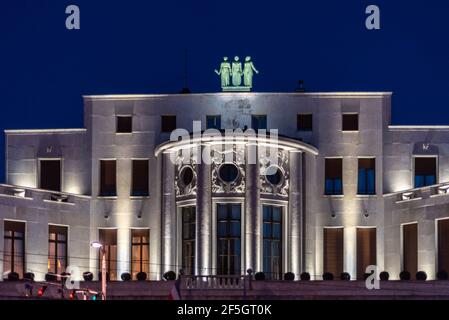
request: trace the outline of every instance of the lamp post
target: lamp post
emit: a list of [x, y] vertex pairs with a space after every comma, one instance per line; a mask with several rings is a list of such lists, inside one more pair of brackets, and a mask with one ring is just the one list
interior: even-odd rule
[[103, 300], [106, 300], [107, 285], [106, 282], [106, 252], [103, 244], [99, 242], [95, 241], [91, 243], [91, 246], [96, 249], [99, 249], [102, 259], [101, 264], [102, 284], [102, 296]]

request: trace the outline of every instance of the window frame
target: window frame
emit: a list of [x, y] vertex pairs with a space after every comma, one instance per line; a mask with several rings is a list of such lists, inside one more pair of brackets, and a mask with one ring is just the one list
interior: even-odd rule
[[[119, 265], [118, 256], [118, 228], [98, 228], [98, 238], [100, 243], [102, 244], [106, 254], [106, 270], [109, 276], [107, 281], [114, 281], [118, 280], [119, 274], [118, 275], [119, 270], [118, 265]], [[101, 231], [107, 232], [110, 231], [114, 231], [115, 233], [115, 245], [113, 244], [107, 243], [102, 239], [101, 235]], [[116, 263], [115, 273], [116, 277], [111, 277], [111, 261], [113, 261], [111, 258], [111, 247], [112, 247], [115, 246], [115, 252], [116, 256], [115, 265]], [[98, 269], [101, 273], [102, 256], [101, 249], [99, 253], [98, 265], [99, 267]]]
[[50, 190], [46, 190], [48, 191], [58, 193], [62, 193], [64, 188], [63, 189], [64, 183], [64, 173], [63, 175], [64, 169], [64, 162], [62, 157], [47, 157], [49, 158], [44, 157], [40, 157], [36, 160], [38, 161], [38, 166], [37, 164], [38, 170], [36, 180], [38, 188], [39, 189], [44, 190], [41, 186], [42, 181], [41, 176], [42, 171], [41, 166], [41, 162], [44, 161], [59, 161], [60, 163], [60, 191]]
[[[244, 237], [242, 236], [244, 228], [243, 220], [244, 212], [244, 208], [241, 202], [225, 201], [221, 201], [213, 204], [215, 208], [214, 222], [215, 228], [214, 227], [215, 245], [215, 256], [216, 274], [225, 276], [228, 275], [239, 275], [243, 271], [242, 267], [244, 260], [244, 245]], [[240, 225], [240, 233], [238, 237], [233, 237], [229, 230], [228, 230], [233, 222], [238, 221], [235, 219], [228, 219], [230, 214], [232, 210], [227, 212], [227, 219], [223, 220], [224, 219], [219, 220], [218, 215], [218, 208], [220, 205], [232, 207], [233, 206], [239, 207], [240, 213], [240, 219], [238, 220]], [[237, 266], [238, 270], [232, 270], [237, 273], [229, 273], [232, 271], [228, 269], [226, 274], [224, 273], [218, 273], [221, 268], [218, 264], [219, 256], [226, 256], [228, 259], [228, 267], [230, 266], [229, 259], [231, 257], [237, 257], [239, 260]], [[229, 250], [230, 246], [230, 241], [234, 241], [238, 239], [240, 246], [240, 256], [236, 255], [231, 255]], [[220, 255], [218, 250], [220, 240], [227, 241], [227, 246], [228, 248], [227, 255]], [[219, 230], [219, 225], [220, 221], [227, 222], [227, 232], [226, 236], [219, 236], [218, 232]]]
[[[197, 215], [196, 205], [189, 205], [180, 207], [180, 224], [181, 230], [180, 234], [181, 246], [181, 255], [180, 264], [183, 270], [185, 275], [195, 275], [196, 265], [196, 241], [197, 225], [196, 221]], [[189, 271], [185, 262], [186, 260], [185, 253], [185, 244], [189, 243], [193, 248], [193, 259], [191, 267]], [[190, 224], [189, 228], [194, 228], [194, 233], [193, 238], [191, 237], [185, 238], [185, 228], [184, 228], [186, 224]], [[184, 210], [194, 210], [193, 211], [193, 221], [191, 216], [189, 221], [184, 221], [184, 214], [185, 214]], [[192, 211], [187, 212], [191, 214]]]
[[[262, 206], [262, 230], [261, 234], [262, 242], [262, 261], [263, 271], [266, 273], [267, 279], [274, 280], [282, 280], [283, 276], [284, 264], [284, 227], [284, 206], [264, 203]], [[278, 242], [279, 248], [279, 255], [278, 259], [279, 263], [279, 273], [275, 275], [274, 272], [268, 272], [268, 270], [265, 270], [265, 257], [264, 253], [265, 249], [265, 241], [269, 241], [270, 243], [269, 255], [270, 259], [270, 265], [273, 266], [273, 259], [272, 248], [273, 242]], [[274, 208], [280, 209], [280, 221], [275, 221], [273, 218], [273, 214]], [[279, 238], [274, 237], [273, 225], [278, 224], [280, 227], [280, 234]], [[271, 228], [271, 237], [267, 237], [265, 234], [265, 225], [266, 223], [270, 224]], [[271, 219], [267, 220], [265, 218], [265, 208], [271, 209], [270, 211]]]
[[411, 167], [412, 167], [411, 183], [412, 189], [417, 189], [427, 187], [432, 185], [427, 185], [420, 187], [416, 187], [415, 183], [416, 169], [416, 158], [435, 158], [435, 184], [433, 185], [439, 184], [439, 155], [412, 155], [411, 161], [412, 161]]
[[[327, 197], [343, 197], [344, 195], [344, 158], [342, 157], [325, 157], [324, 160], [324, 196]], [[326, 176], [326, 164], [327, 160], [341, 160], [341, 193], [330, 193], [328, 194], [326, 190], [326, 181], [328, 180]], [[335, 181], [336, 178], [331, 179]]]
[[[376, 157], [372, 156], [373, 157], [368, 156], [366, 157], [358, 157], [357, 160], [357, 196], [363, 197], [376, 196], [377, 194], [377, 185], [376, 181], [377, 177], [377, 162]], [[369, 192], [363, 193], [359, 193], [359, 182], [360, 184], [359, 178], [360, 164], [360, 160], [374, 160], [374, 193], [367, 193]], [[366, 192], [368, 189], [367, 187], [368, 185], [367, 181], [365, 176], [365, 184]]]
[[[251, 129], [252, 129], [257, 132], [259, 130], [268, 130], [268, 115], [266, 114], [251, 114]], [[254, 124], [254, 119], [257, 118], [258, 123], [260, 122], [260, 118], [263, 118], [261, 117], [265, 117], [265, 128], [259, 128], [261, 127], [255, 128], [254, 129], [253, 122]]]
[[[313, 132], [313, 113], [298, 113], [297, 116], [297, 131], [300, 132]], [[311, 117], [310, 122], [310, 128], [302, 128], [300, 125], [300, 118], [303, 117], [309, 117], [309, 116]]]
[[[99, 180], [98, 181], [98, 193], [97, 197], [100, 198], [107, 198], [116, 199], [118, 195], [117, 176], [117, 166], [118, 162], [116, 158], [100, 158], [99, 161], [99, 165], [98, 176]], [[116, 167], [115, 174], [115, 195], [104, 195], [102, 192], [102, 182], [101, 163], [104, 161], [115, 161], [115, 169]]]
[[[359, 132], [360, 130], [360, 113], [358, 112], [343, 112], [341, 118], [341, 131], [344, 132]], [[356, 130], [352, 129], [348, 130], [345, 130], [345, 126], [344, 124], [345, 122], [344, 117], [347, 116], [353, 116], [356, 115], [357, 117], [357, 128]]]
[[[150, 257], [151, 259], [150, 252], [150, 228], [131, 228], [130, 231], [130, 261], [131, 267], [130, 265], [131, 275], [133, 280], [137, 280], [134, 276], [133, 263], [134, 261], [132, 256], [133, 254], [133, 248], [137, 246], [140, 248], [140, 254], [139, 271], [136, 270], [136, 277], [139, 272], [146, 272], [148, 279], [150, 276], [151, 271], [150, 264]], [[143, 250], [144, 245], [148, 247], [148, 271], [144, 271], [143, 267], [145, 263], [143, 261], [143, 256], [144, 248]], [[148, 242], [143, 242], [143, 236], [133, 236], [133, 231], [147, 231], [148, 238]], [[134, 243], [133, 239], [134, 237], [138, 237], [140, 238], [140, 242], [138, 243]]]
[[[177, 124], [178, 119], [176, 115], [170, 114], [163, 114], [165, 115], [161, 115], [160, 118], [161, 124], [160, 122], [161, 127], [160, 129], [161, 133], [170, 133], [177, 129]], [[169, 118], [174, 118], [175, 121], [173, 129], [168, 129], [166, 130], [164, 126], [164, 119]]]
[[[132, 158], [131, 161], [131, 180], [130, 189], [131, 187], [130, 193], [130, 197], [133, 198], [148, 198], [150, 195], [150, 184], [149, 180], [150, 176], [150, 162], [149, 164], [150, 159], [146, 158]], [[142, 194], [135, 194], [134, 185], [134, 162], [136, 161], [140, 161], [144, 162], [144, 160], [147, 164], [147, 179], [146, 185], [147, 191], [146, 193], [142, 192]]]
[[[126, 135], [133, 134], [134, 130], [134, 115], [124, 114], [119, 114], [115, 116], [116, 118], [115, 125], [116, 123], [116, 131], [115, 129], [116, 134], [121, 135]], [[129, 131], [119, 131], [119, 119], [122, 118], [130, 118], [131, 120], [131, 130]]]
[[[50, 245], [51, 243], [55, 243], [55, 251], [54, 260], [55, 270], [50, 270], [50, 268], [48, 268], [48, 272], [50, 273], [57, 274], [58, 268], [57, 262], [58, 260], [58, 244], [65, 244], [65, 248], [64, 252], [65, 262], [66, 264], [63, 272], [66, 272], [67, 267], [70, 265], [69, 260], [68, 251], [69, 253], [69, 226], [66, 225], [48, 224], [48, 266], [50, 266], [50, 258], [51, 260], [50, 251]], [[54, 233], [56, 234], [55, 241], [50, 238], [51, 233], [50, 230], [51, 227], [62, 228], [64, 228], [66, 232], [65, 237], [67, 238], [64, 240], [58, 240], [58, 235], [62, 234], [60, 233]], [[57, 272], [52, 272], [55, 271]]]
[[[206, 115], [206, 130], [211, 129], [215, 129], [221, 131], [222, 129], [222, 119], [221, 115], [217, 115], [219, 114], [215, 115]], [[212, 118], [218, 118], [219, 120], [219, 127], [209, 127], [208, 124], [209, 119], [211, 119]]]
[[[4, 253], [1, 255], [2, 259], [1, 264], [2, 262], [3, 272], [5, 272], [5, 256], [6, 252], [4, 249], [6, 239], [11, 239], [11, 272], [15, 272], [19, 274], [20, 278], [20, 273], [15, 270], [15, 260], [14, 258], [18, 256], [15, 252], [15, 240], [22, 240], [22, 249], [23, 253], [22, 260], [23, 258], [22, 273], [22, 279], [26, 271], [26, 249], [27, 227], [27, 222], [25, 221], [12, 220], [4, 219], [3, 222], [3, 246], [1, 249]], [[22, 239], [14, 236], [17, 231], [12, 231], [12, 236], [10, 237], [6, 235], [6, 229], [5, 222], [14, 223], [18, 223], [23, 224], [24, 230]]]

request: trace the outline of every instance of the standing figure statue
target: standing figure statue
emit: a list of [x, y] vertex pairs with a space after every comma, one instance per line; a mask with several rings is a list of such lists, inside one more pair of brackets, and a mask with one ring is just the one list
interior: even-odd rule
[[231, 70], [232, 82], [233, 86], [237, 87], [241, 85], [242, 79], [242, 65], [240, 61], [238, 56], [237, 55], [234, 59], [234, 62], [232, 62], [232, 72]]
[[252, 87], [253, 80], [253, 76], [254, 72], [257, 74], [259, 74], [258, 70], [255, 67], [252, 61], [251, 62], [251, 57], [247, 56], [245, 60], [243, 73], [244, 77], [244, 86], [248, 87]]
[[221, 75], [221, 82], [222, 88], [227, 87], [230, 85], [231, 65], [228, 61], [228, 57], [224, 57], [220, 67], [220, 71], [216, 70], [215, 71], [220, 77]]

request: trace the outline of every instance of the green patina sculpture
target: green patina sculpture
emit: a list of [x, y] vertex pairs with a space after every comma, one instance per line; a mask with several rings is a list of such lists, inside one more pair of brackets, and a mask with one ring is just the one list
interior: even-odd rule
[[[246, 57], [245, 62], [243, 68], [239, 58], [237, 55], [232, 63], [229, 62], [227, 57], [224, 57], [222, 62], [220, 66], [220, 70], [215, 70], [215, 73], [221, 77], [221, 84], [223, 91], [250, 91], [253, 85], [253, 79], [254, 73], [259, 74], [259, 71], [255, 67], [250, 56]], [[243, 78], [243, 86], [242, 83], [242, 76]]]
[[232, 82], [233, 86], [237, 87], [241, 85], [242, 77], [242, 65], [240, 61], [238, 56], [237, 55], [234, 59], [234, 61], [232, 64], [232, 72], [231, 70]]
[[251, 57], [246, 57], [244, 67], [243, 73], [244, 75], [244, 85], [248, 87], [252, 87], [252, 83], [254, 71], [257, 75], [259, 73], [257, 69], [255, 67], [252, 61], [251, 62]]
[[228, 57], [224, 57], [220, 67], [220, 71], [216, 70], [215, 71], [220, 77], [221, 75], [221, 82], [222, 88], [228, 87], [230, 85], [231, 65], [228, 61]]

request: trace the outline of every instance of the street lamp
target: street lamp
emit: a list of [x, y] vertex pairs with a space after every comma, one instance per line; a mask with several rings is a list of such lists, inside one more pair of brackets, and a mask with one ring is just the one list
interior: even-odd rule
[[106, 280], [106, 252], [104, 246], [104, 245], [97, 241], [95, 241], [91, 243], [91, 247], [100, 250], [100, 252], [102, 259], [101, 265], [102, 279], [102, 294], [103, 300], [106, 300], [106, 293], [107, 289]]

